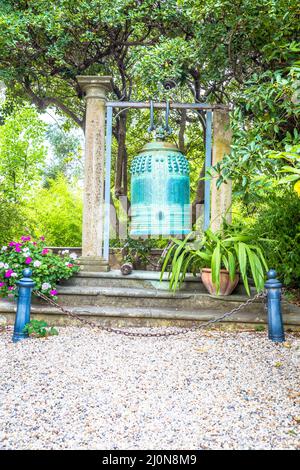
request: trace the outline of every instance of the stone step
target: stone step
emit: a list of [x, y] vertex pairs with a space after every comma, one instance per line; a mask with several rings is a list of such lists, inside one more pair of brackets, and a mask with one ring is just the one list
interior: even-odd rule
[[[223, 312], [235, 307], [248, 300], [248, 297], [243, 295], [219, 296], [213, 296], [207, 293], [184, 291], [180, 291], [175, 293], [164, 290], [143, 289], [114, 287], [88, 287], [66, 286], [60, 286], [58, 289], [58, 301], [61, 305], [82, 306], [84, 305], [125, 307], [138, 308], [149, 307], [187, 310], [192, 309], [214, 309]], [[258, 300], [248, 306], [248, 311], [259, 311], [264, 309], [262, 301]]]
[[[109, 306], [95, 306], [87, 305], [83, 307], [64, 306], [66, 309], [78, 314], [83, 318], [95, 321], [101, 325], [119, 327], [134, 327], [177, 326], [183, 327], [196, 325], [200, 322], [205, 322], [212, 319], [216, 319], [221, 313], [217, 311], [208, 309], [196, 310], [166, 309], [168, 308], [138, 308], [134, 309], [125, 307]], [[73, 319], [68, 315], [44, 303], [39, 305], [33, 304], [31, 310], [31, 319], [46, 320], [49, 325], [80, 325], [81, 323]], [[266, 324], [267, 317], [265, 312], [254, 312], [244, 309], [223, 320], [222, 323], [255, 324]], [[5, 316], [10, 324], [14, 322], [16, 307], [16, 303], [11, 301], [0, 300], [0, 314]], [[300, 328], [300, 313], [294, 313], [284, 314], [283, 319], [285, 326], [294, 329]]]
[[[160, 282], [160, 272], [150, 271], [135, 271], [131, 274], [126, 276], [122, 275], [119, 270], [112, 270], [106, 273], [100, 272], [95, 273], [87, 272], [80, 272], [71, 278], [60, 283], [61, 286], [88, 287], [108, 287], [131, 288], [143, 288], [157, 290], [162, 290], [169, 291], [169, 285], [168, 276], [166, 272]], [[196, 277], [189, 273], [181, 287], [180, 291], [190, 291], [207, 293], [206, 289], [202, 283], [200, 275]], [[234, 292], [240, 294], [245, 294], [245, 290], [242, 284], [239, 284]]]
[[[131, 274], [125, 276], [121, 274], [119, 270], [112, 270], [106, 273], [99, 273], [81, 272], [69, 279], [61, 282], [61, 286], [96, 287], [114, 287], [145, 288], [157, 290], [169, 290], [169, 284], [167, 274], [164, 275], [162, 282], [160, 282], [160, 272], [148, 271], [135, 271]], [[182, 287], [185, 290], [199, 290], [204, 292], [205, 290], [200, 278], [188, 275], [185, 282]]]

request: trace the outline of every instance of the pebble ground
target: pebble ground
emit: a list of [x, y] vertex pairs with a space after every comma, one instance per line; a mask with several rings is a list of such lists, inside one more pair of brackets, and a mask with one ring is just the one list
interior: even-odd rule
[[275, 344], [266, 339], [266, 332], [236, 332], [204, 331], [167, 339], [131, 338], [85, 328], [68, 327], [59, 329], [59, 336], [46, 339], [31, 338], [13, 345], [10, 331], [0, 332], [0, 449], [142, 449], [146, 450], [163, 449], [300, 449], [300, 407], [299, 370], [300, 338], [292, 337], [284, 344]]

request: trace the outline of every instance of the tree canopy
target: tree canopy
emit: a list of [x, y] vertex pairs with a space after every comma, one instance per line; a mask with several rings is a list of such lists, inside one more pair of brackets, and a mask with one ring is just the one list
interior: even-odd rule
[[[188, 100], [216, 102], [242, 106], [243, 118], [247, 121], [256, 119], [256, 110], [265, 115], [264, 109], [273, 100], [270, 122], [274, 122], [281, 113], [281, 99], [274, 99], [275, 87], [287, 86], [279, 81], [279, 75], [284, 81], [289, 73], [289, 87], [293, 87], [296, 75], [290, 75], [290, 68], [297, 60], [299, 49], [296, 42], [299, 37], [299, 9], [296, 0], [220, 0], [216, 1], [176, 0], [155, 1], [151, 0], [35, 0], [5, 0], [0, 7], [1, 34], [0, 43], [0, 77], [6, 84], [9, 96], [32, 101], [41, 111], [52, 105], [73, 120], [78, 125], [84, 128], [84, 108], [81, 91], [76, 76], [87, 74], [108, 74], [113, 76], [113, 96], [119, 100], [144, 99], [153, 96], [164, 97], [164, 84], [176, 83], [173, 95]], [[123, 113], [116, 121], [114, 133], [118, 141], [115, 195], [127, 194], [127, 167], [126, 124], [129, 114]], [[292, 118], [287, 130], [281, 119], [276, 123], [275, 140], [284, 140], [282, 134], [285, 130], [292, 134], [296, 125]], [[251, 98], [249, 87], [253, 82]]]
[[255, 72], [288, 65], [291, 58], [291, 49], [287, 46], [298, 39], [299, 9], [296, 0], [221, 0], [217, 1], [177, 0], [156, 1], [150, 0], [85, 0], [78, 2], [74, 0], [5, 0], [1, 5], [0, 76], [10, 88], [21, 95], [26, 96], [41, 108], [51, 105], [55, 105], [78, 123], [82, 124], [81, 92], [76, 77], [80, 74], [112, 74], [114, 81], [113, 92], [118, 99], [130, 99], [139, 94], [137, 81], [154, 93], [158, 83], [171, 79], [187, 87], [197, 100], [232, 101], [229, 85], [232, 81], [242, 84]]

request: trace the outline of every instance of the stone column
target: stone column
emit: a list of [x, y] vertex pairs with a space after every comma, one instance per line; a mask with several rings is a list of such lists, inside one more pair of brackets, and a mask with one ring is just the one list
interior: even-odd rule
[[[227, 181], [227, 184], [223, 183], [219, 189], [217, 189], [216, 184], [217, 177], [214, 175], [211, 185], [211, 227], [213, 231], [217, 230], [221, 227], [223, 217], [229, 222], [231, 222], [231, 211], [232, 189], [231, 181]], [[224, 155], [230, 153], [231, 135], [229, 115], [228, 110], [216, 109], [213, 113], [213, 137], [212, 160], [212, 164], [213, 166], [222, 160]]]
[[84, 271], [96, 272], [110, 270], [107, 262], [103, 260], [102, 255], [104, 216], [104, 181], [105, 159], [105, 116], [106, 112], [105, 105], [107, 91], [111, 89], [111, 77], [107, 76], [78, 76], [77, 80], [85, 94], [86, 104], [85, 139], [84, 187], [83, 204], [82, 256], [80, 262]]

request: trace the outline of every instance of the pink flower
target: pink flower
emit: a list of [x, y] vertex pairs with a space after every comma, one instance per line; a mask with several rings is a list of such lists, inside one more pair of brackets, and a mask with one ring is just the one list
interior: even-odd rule
[[35, 247], [37, 244], [36, 242], [32, 242]]
[[15, 287], [13, 286], [11, 286], [7, 288], [9, 289], [7, 290], [11, 291], [15, 289]]
[[13, 270], [11, 269], [7, 270], [5, 273], [5, 277], [7, 278], [11, 277], [12, 273], [13, 275]]
[[29, 236], [22, 236], [21, 239], [23, 241], [28, 241], [32, 238]]
[[41, 254], [44, 255], [48, 253], [50, 251], [46, 248], [43, 249]]
[[50, 295], [54, 296], [57, 295], [57, 290], [53, 289], [50, 291]]
[[30, 264], [32, 262], [32, 258], [28, 257], [25, 259], [25, 264]]
[[19, 243], [16, 243], [15, 246], [15, 250], [16, 252], [20, 252], [21, 250], [21, 248], [19, 247], [23, 246]]
[[0, 282], [0, 288], [6, 285], [5, 284], [4, 282]]
[[71, 268], [71, 267], [75, 266], [71, 263], [68, 263], [67, 267]]
[[11, 247], [16, 245], [16, 242], [12, 241], [13, 242], [9, 242], [9, 246]]
[[46, 237], [42, 236], [41, 235], [40, 240], [44, 241], [46, 239], [44, 238]]

